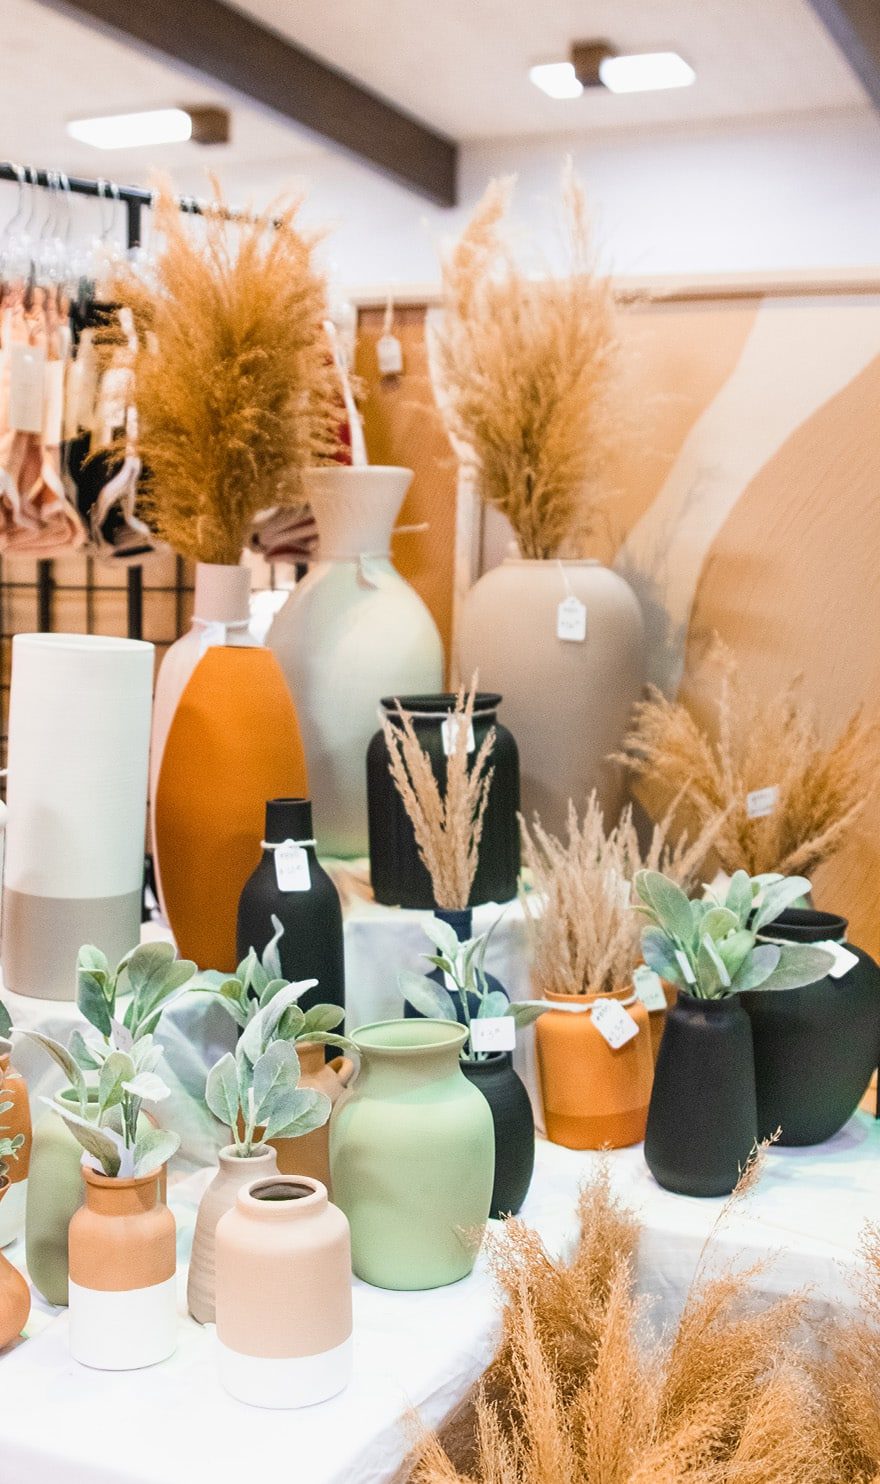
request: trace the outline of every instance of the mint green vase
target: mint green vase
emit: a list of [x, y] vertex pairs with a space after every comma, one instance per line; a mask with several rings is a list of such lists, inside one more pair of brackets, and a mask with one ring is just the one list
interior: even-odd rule
[[357, 1276], [378, 1287], [400, 1290], [430, 1289], [458, 1281], [472, 1270], [489, 1214], [494, 1175], [494, 1130], [488, 1102], [462, 1073], [458, 1056], [467, 1034], [462, 1026], [443, 1020], [403, 1019], [363, 1026], [352, 1034], [362, 1065], [350, 1096], [336, 1104], [330, 1125], [330, 1157], [334, 1202], [345, 1212], [351, 1227], [353, 1269]]

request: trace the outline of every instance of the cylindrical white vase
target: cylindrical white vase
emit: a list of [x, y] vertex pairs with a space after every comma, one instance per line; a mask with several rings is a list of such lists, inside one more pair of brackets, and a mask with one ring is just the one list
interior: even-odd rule
[[296, 588], [273, 624], [267, 639], [282, 666], [294, 700], [304, 744], [317, 839], [322, 853], [347, 857], [367, 855], [366, 755], [382, 696], [436, 692], [442, 686], [444, 661], [440, 635], [426, 604], [392, 566], [389, 547], [393, 527], [413, 474], [401, 468], [336, 466], [308, 471], [304, 477], [305, 491], [319, 529], [320, 561]]
[[55, 1000], [75, 999], [77, 954], [81, 945], [92, 942], [103, 950], [114, 965], [140, 938], [149, 741], [154, 649], [152, 643], [100, 636], [69, 634], [18, 634], [13, 639], [9, 729], [6, 850], [2, 937], [3, 979], [13, 993]]

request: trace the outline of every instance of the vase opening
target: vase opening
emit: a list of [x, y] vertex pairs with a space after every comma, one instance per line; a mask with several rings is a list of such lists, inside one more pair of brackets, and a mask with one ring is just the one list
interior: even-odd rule
[[457, 1048], [463, 1046], [467, 1033], [465, 1027], [450, 1021], [420, 1018], [409, 1020], [403, 1019], [371, 1024], [360, 1028], [352, 1033], [353, 1042], [361, 1049], [378, 1052], [420, 1051]]
[[264, 1202], [278, 1202], [302, 1200], [315, 1194], [313, 1186], [298, 1182], [266, 1181], [250, 1188], [250, 1194], [253, 1199]]

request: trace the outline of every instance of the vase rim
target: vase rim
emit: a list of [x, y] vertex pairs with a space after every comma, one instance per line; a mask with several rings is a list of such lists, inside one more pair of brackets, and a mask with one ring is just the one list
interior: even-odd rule
[[85, 653], [106, 653], [120, 655], [127, 653], [139, 653], [154, 650], [153, 642], [105, 635], [66, 633], [18, 633], [13, 636], [13, 647], [62, 651], [67, 650]]
[[107, 1176], [83, 1164], [81, 1170], [86, 1183], [98, 1189], [111, 1190], [130, 1190], [142, 1187], [158, 1180], [162, 1171], [162, 1166], [158, 1166], [149, 1173], [127, 1177]]
[[405, 475], [411, 480], [414, 476], [414, 471], [406, 466], [376, 464], [362, 465], [333, 464], [305, 469], [302, 477], [309, 482], [332, 482], [338, 479], [351, 480], [355, 478], [365, 482], [380, 479], [392, 474]]
[[[379, 703], [390, 719], [395, 720], [397, 705], [417, 718], [434, 721], [443, 721], [454, 709], [457, 698], [456, 692], [439, 692], [382, 697]], [[501, 705], [503, 698], [501, 694], [487, 691], [475, 693], [473, 714], [474, 718], [495, 713]]]
[[829, 939], [844, 942], [848, 927], [848, 919], [841, 914], [828, 912], [810, 908], [787, 908], [773, 921], [766, 923], [757, 936], [761, 940], [775, 941], [777, 937], [789, 942], [818, 943]]
[[596, 1002], [605, 1000], [628, 1001], [636, 997], [632, 986], [626, 986], [620, 989], [608, 992], [580, 993], [559, 993], [547, 990], [542, 991], [543, 998], [554, 1003], [563, 1003], [592, 1004]]
[[[266, 1174], [257, 1179], [250, 1181], [238, 1191], [236, 1202], [240, 1210], [248, 1216], [258, 1216], [262, 1219], [281, 1219], [292, 1214], [309, 1214], [326, 1205], [329, 1199], [326, 1186], [315, 1178], [303, 1175]], [[261, 1191], [277, 1190], [284, 1187], [295, 1193], [289, 1198], [260, 1196]]]
[[219, 1151], [218, 1158], [223, 1162], [229, 1165], [237, 1165], [260, 1162], [270, 1158], [276, 1158], [276, 1151], [268, 1144], [261, 1143], [254, 1145], [250, 1155], [239, 1155], [234, 1144], [228, 1144]]
[[[677, 1003], [700, 1008], [709, 1008], [714, 1011], [735, 1003], [739, 1003], [739, 992], [735, 991], [721, 996], [711, 997], [703, 997], [694, 995], [683, 989], [679, 989]], [[760, 992], [760, 987], [754, 992]]]
[[350, 1037], [359, 1050], [374, 1053], [381, 1056], [417, 1055], [424, 1052], [459, 1051], [467, 1038], [467, 1028], [457, 1022], [419, 1017], [411, 1019], [402, 1018], [369, 1023], [352, 1031]]
[[558, 557], [536, 558], [529, 558], [518, 556], [505, 556], [502, 565], [512, 565], [546, 567], [560, 565], [564, 568], [602, 566], [598, 558], [564, 558]]

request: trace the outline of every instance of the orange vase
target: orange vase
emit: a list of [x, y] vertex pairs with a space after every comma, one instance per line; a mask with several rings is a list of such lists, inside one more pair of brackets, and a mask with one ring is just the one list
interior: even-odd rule
[[0, 1248], [8, 1245], [24, 1231], [27, 1186], [32, 1140], [32, 1127], [27, 1086], [21, 1074], [10, 1066], [10, 1044], [3, 1039], [0, 1043], [0, 1103], [10, 1102], [13, 1106], [0, 1116], [0, 1131], [3, 1137], [13, 1138], [20, 1134], [24, 1136], [24, 1142], [16, 1157], [8, 1160], [8, 1189], [0, 1206]]
[[[621, 1147], [639, 1142], [644, 1136], [653, 1077], [653, 1061], [648, 1011], [629, 988], [610, 996], [623, 1004], [638, 1028], [638, 1034], [618, 1049], [612, 1049], [593, 1023], [590, 1013], [573, 1014], [569, 1011], [547, 1011], [536, 1022], [536, 1045], [542, 1088], [547, 1135], [552, 1142], [580, 1150]], [[605, 995], [562, 995], [547, 993], [544, 998], [555, 1003], [588, 1007]]]
[[[24, 1276], [0, 1253], [0, 1350], [4, 1349], [20, 1334], [29, 1316], [31, 1304], [29, 1288]], [[0, 1186], [0, 1205], [10, 1189], [9, 1180], [4, 1178]]]
[[295, 711], [277, 660], [267, 648], [209, 647], [197, 665], [183, 693], [168, 734], [157, 787], [155, 840], [167, 913], [180, 954], [204, 968], [232, 972], [236, 965], [236, 917], [241, 890], [260, 860], [266, 799], [307, 794], [305, 761]]
[[[278, 1169], [281, 1174], [306, 1176], [319, 1181], [330, 1190], [331, 1186], [329, 1162], [329, 1122], [311, 1132], [295, 1138], [269, 1140], [276, 1151]], [[296, 1047], [300, 1060], [301, 1073], [298, 1085], [303, 1088], [318, 1090], [326, 1094], [333, 1105], [340, 1099], [355, 1071], [355, 1063], [348, 1058], [338, 1057], [329, 1062], [324, 1061], [324, 1046], [315, 1043], [299, 1042]]]

